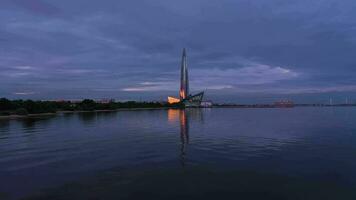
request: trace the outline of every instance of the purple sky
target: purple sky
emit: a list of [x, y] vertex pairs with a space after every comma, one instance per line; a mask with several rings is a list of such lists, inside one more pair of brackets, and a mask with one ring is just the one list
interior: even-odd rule
[[356, 101], [356, 2], [352, 0], [253, 0], [221, 0], [217, 1], [195, 0], [172, 1], [168, 0], [132, 0], [128, 1], [114, 0], [97, 1], [91, 0], [0, 0], [0, 96], [10, 98], [55, 99], [106, 98], [145, 100], [162, 100], [169, 95], [178, 96], [179, 69], [182, 47], [187, 49], [191, 91], [205, 90], [207, 99], [222, 102], [270, 102], [279, 99], [289, 98], [298, 102], [328, 102], [331, 97], [335, 102]]

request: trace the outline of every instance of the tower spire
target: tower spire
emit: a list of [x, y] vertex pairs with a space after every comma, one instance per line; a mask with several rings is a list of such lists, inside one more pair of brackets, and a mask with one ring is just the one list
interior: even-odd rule
[[181, 74], [180, 95], [180, 99], [182, 100], [187, 98], [189, 94], [189, 87], [188, 72], [187, 63], [186, 54], [186, 50], [187, 49], [183, 48], [182, 60], [181, 65]]

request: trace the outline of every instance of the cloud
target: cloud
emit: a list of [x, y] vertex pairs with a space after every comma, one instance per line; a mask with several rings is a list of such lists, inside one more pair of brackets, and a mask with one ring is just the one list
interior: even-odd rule
[[15, 66], [12, 68], [19, 70], [30, 70], [34, 69], [34, 67], [25, 65], [26, 66]]
[[6, 71], [1, 74], [1, 75], [5, 77], [12, 78], [21, 78], [33, 75], [33, 73], [25, 72], [10, 71]]
[[297, 78], [300, 74], [287, 68], [280, 67], [276, 67], [262, 64], [256, 64], [258, 65], [248, 66], [244, 67], [235, 69], [234, 68], [228, 69], [221, 69], [217, 68], [211, 69], [203, 69], [191, 70], [194, 77], [192, 82], [200, 85], [203, 84], [220, 84], [243, 85], [254, 85], [274, 83], [280, 81], [285, 80], [289, 80]]
[[123, 88], [120, 90], [127, 92], [139, 92], [158, 91], [171, 91], [178, 90], [179, 86], [179, 82], [173, 80], [171, 81], [164, 81], [166, 82], [158, 81], [153, 81], [151, 82], [147, 81], [139, 83], [137, 86]]
[[64, 69], [58, 69], [54, 71], [57, 73], [73, 75], [83, 75], [94, 74], [103, 73], [107, 72], [105, 70], [97, 69], [81, 69], [71, 68], [69, 68]]
[[327, 86], [311, 87], [299, 88], [293, 89], [289, 89], [289, 90], [284, 92], [284, 93], [297, 94], [313, 94], [322, 93], [341, 92], [355, 92], [356, 90], [356, 85], [341, 85], [337, 86]]
[[33, 13], [45, 15], [50, 15], [55, 14], [59, 12], [59, 9], [51, 4], [48, 3], [42, 0], [10, 0], [17, 5], [29, 10], [30, 11], [34, 12]]
[[[242, 86], [269, 84], [275, 83], [281, 81], [294, 79], [298, 78], [300, 74], [287, 68], [276, 66], [271, 66], [254, 62], [249, 62], [247, 66], [240, 68], [221, 69], [217, 68], [209, 69], [194, 69], [190, 70], [190, 87], [194, 90], [203, 90], [207, 89], [212, 90], [220, 90], [233, 89]], [[176, 78], [171, 77], [172, 79], [168, 81], [151, 81], [144, 81], [135, 86], [123, 88], [122, 91], [138, 92], [143, 91], [174, 91], [179, 89], [179, 81], [177, 80], [179, 76], [179, 72], [177, 71], [171, 73], [171, 75], [175, 74]]]
[[32, 95], [37, 93], [34, 92], [15, 92], [12, 94], [17, 95], [22, 95], [26, 96], [27, 95]]

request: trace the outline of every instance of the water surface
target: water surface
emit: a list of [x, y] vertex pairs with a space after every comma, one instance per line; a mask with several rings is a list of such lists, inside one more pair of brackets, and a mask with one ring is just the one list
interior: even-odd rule
[[236, 109], [228, 108], [169, 110], [152, 110], [67, 114], [51, 117], [44, 117], [16, 120], [0, 120], [0, 199], [193, 199], [215, 199], [219, 198], [244, 199], [356, 199], [356, 108], [314, 108], [272, 109]]

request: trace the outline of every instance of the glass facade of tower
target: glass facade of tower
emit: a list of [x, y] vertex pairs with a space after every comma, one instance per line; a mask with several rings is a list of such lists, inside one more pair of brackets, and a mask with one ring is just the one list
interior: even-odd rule
[[187, 63], [186, 52], [184, 48], [183, 51], [183, 52], [181, 64], [181, 74], [180, 87], [180, 91], [179, 96], [180, 94], [180, 100], [182, 100], [186, 99], [189, 95], [189, 83], [188, 72]]

